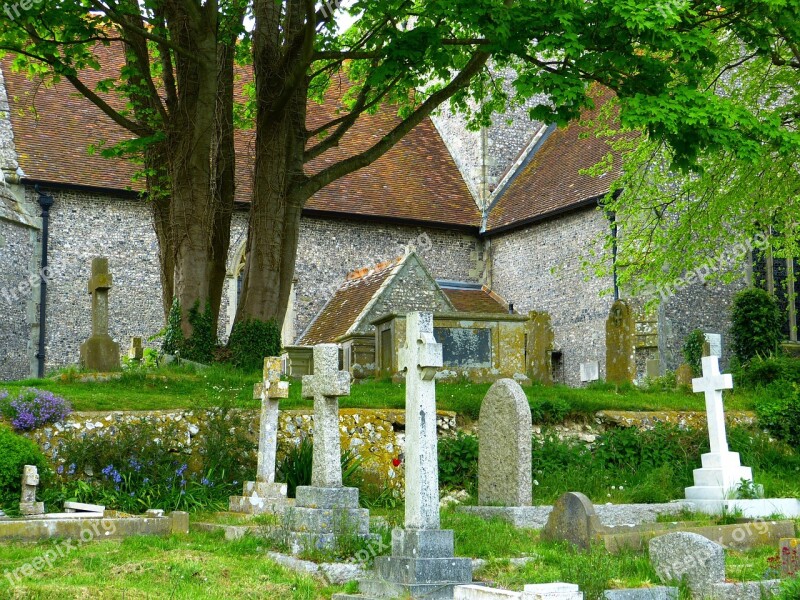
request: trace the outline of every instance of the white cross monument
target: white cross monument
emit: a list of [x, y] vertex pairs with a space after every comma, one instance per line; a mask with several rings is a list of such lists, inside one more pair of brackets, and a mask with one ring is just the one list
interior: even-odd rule
[[693, 379], [693, 392], [705, 394], [706, 407], [710, 444], [710, 452], [702, 456], [702, 468], [694, 470], [694, 486], [685, 489], [687, 500], [727, 500], [738, 488], [742, 480], [752, 482], [752, 469], [741, 466], [739, 453], [729, 451], [726, 435], [726, 430], [722, 391], [733, 388], [732, 376], [728, 374], [720, 374], [718, 356], [707, 356], [702, 358], [703, 377]]
[[289, 396], [289, 383], [281, 380], [281, 360], [276, 357], [266, 357], [264, 360], [263, 381], [254, 385], [254, 398], [261, 399], [261, 408], [259, 430], [259, 440], [256, 481], [245, 481], [243, 487], [243, 496], [231, 496], [229, 511], [257, 514], [267, 512], [277, 512], [286, 504], [287, 484], [275, 482], [279, 400]]

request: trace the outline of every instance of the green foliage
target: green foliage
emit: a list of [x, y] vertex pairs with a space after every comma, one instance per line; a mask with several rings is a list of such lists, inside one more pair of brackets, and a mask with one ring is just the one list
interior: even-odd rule
[[15, 512], [20, 499], [22, 474], [24, 465], [33, 465], [37, 466], [42, 483], [46, 485], [50, 471], [49, 464], [39, 448], [33, 441], [15, 433], [9, 428], [0, 423], [0, 507], [9, 512]]
[[702, 365], [703, 347], [706, 341], [704, 332], [699, 329], [694, 329], [687, 337], [682, 348], [683, 355], [686, 362], [691, 368], [694, 375], [699, 377], [702, 373]]
[[169, 312], [167, 325], [165, 330], [162, 351], [166, 354], [175, 356], [183, 348], [184, 342], [184, 335], [181, 327], [182, 313], [180, 303], [177, 296], [173, 301]]
[[571, 411], [571, 407], [569, 403], [566, 399], [559, 397], [554, 398], [536, 399], [530, 402], [533, 424], [555, 424], [562, 423]]
[[188, 313], [188, 320], [192, 328], [192, 335], [184, 341], [180, 354], [181, 358], [207, 364], [212, 362], [217, 345], [217, 339], [214, 327], [214, 317], [210, 301], [206, 301], [204, 312], [200, 308], [200, 302], [196, 301]]
[[742, 385], [752, 388], [767, 386], [773, 383], [780, 382], [788, 386], [794, 383], [800, 384], [800, 359], [781, 355], [772, 355], [767, 357], [757, 356], [752, 359], [740, 369], [739, 381]]
[[[311, 485], [312, 479], [313, 451], [313, 440], [309, 437], [304, 437], [299, 444], [290, 446], [283, 458], [278, 464], [276, 470], [277, 479], [287, 484], [287, 497], [292, 498], [296, 497], [296, 487]], [[341, 454], [342, 477], [343, 485], [350, 487], [358, 487], [361, 482], [360, 470], [362, 461], [356, 451], [349, 449]]]
[[249, 370], [257, 370], [261, 368], [264, 357], [277, 356], [281, 349], [281, 329], [275, 321], [260, 321], [254, 319], [235, 323], [229, 338], [228, 345], [231, 354], [230, 361], [237, 367]]
[[800, 384], [774, 383], [766, 388], [756, 401], [756, 412], [760, 426], [767, 430], [776, 437], [789, 443], [796, 447], [800, 446]]
[[739, 360], [744, 364], [757, 356], [767, 356], [777, 352], [783, 337], [782, 330], [783, 316], [775, 298], [764, 290], [757, 288], [749, 288], [740, 292], [735, 296], [731, 316], [732, 321], [731, 334], [734, 351]]
[[800, 576], [796, 575], [795, 576], [787, 579], [782, 582], [780, 589], [780, 594], [776, 600], [797, 600], [800, 596]]
[[58, 485], [46, 491], [49, 502], [61, 503], [65, 500], [89, 501], [132, 513], [139, 513], [148, 508], [175, 510], [221, 509], [226, 506], [228, 497], [236, 492], [238, 483], [256, 470], [253, 458], [254, 444], [246, 437], [247, 423], [233, 411], [221, 409], [209, 415], [203, 434], [205, 438], [204, 453], [194, 456], [190, 470], [187, 456], [175, 451], [175, 445], [185, 434], [181, 423], [166, 420], [159, 428], [155, 424], [140, 422], [115, 425], [113, 432], [89, 436], [77, 436], [66, 440], [59, 453]]
[[470, 490], [474, 489], [477, 481], [478, 457], [478, 440], [476, 436], [465, 434], [459, 431], [455, 437], [442, 439], [438, 444], [439, 483], [441, 487], [455, 487]]

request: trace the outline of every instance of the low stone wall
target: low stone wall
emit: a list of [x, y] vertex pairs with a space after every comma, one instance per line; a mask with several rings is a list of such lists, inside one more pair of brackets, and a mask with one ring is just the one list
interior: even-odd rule
[[[62, 442], [77, 436], [95, 436], [114, 435], [120, 426], [144, 423], [155, 426], [156, 431], [166, 433], [164, 441], [170, 451], [184, 454], [190, 467], [204, 450], [206, 424], [213, 413], [207, 410], [167, 410], [153, 411], [74, 412], [64, 422], [52, 424], [24, 434], [35, 441], [54, 464], [66, 467], [59, 451]], [[395, 410], [342, 409], [339, 416], [342, 450], [353, 449], [361, 456], [365, 478], [378, 485], [387, 485], [400, 490], [404, 484], [403, 453], [405, 437], [405, 411]], [[280, 412], [278, 429], [279, 459], [291, 445], [297, 445], [307, 436], [313, 437], [313, 410], [286, 410]], [[456, 431], [456, 413], [440, 411], [436, 414], [439, 436], [453, 435]], [[259, 426], [259, 411], [253, 410], [231, 411], [242, 417], [248, 425], [247, 435], [257, 442]]]

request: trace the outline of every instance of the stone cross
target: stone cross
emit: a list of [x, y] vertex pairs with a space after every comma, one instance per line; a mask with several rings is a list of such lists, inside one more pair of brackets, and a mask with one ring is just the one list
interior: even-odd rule
[[340, 445], [338, 397], [350, 395], [350, 376], [348, 372], [339, 370], [339, 352], [337, 344], [320, 344], [313, 347], [314, 374], [302, 376], [302, 397], [314, 399], [314, 414], [312, 483], [313, 487], [334, 488], [342, 486], [341, 454]]
[[92, 275], [89, 281], [88, 290], [92, 297], [92, 336], [104, 336], [108, 335], [109, 325], [109, 291], [112, 286], [112, 276], [108, 270], [108, 258], [98, 257], [92, 259]]
[[718, 356], [707, 356], [702, 358], [703, 377], [693, 379], [693, 392], [698, 393], [703, 392], [705, 397], [711, 453], [727, 453], [728, 449], [724, 411], [723, 405], [722, 390], [733, 388], [732, 376], [728, 374], [721, 374], [719, 369]]
[[37, 467], [32, 465], [25, 465], [23, 470], [20, 509], [21, 514], [26, 515], [36, 515], [44, 513], [44, 504], [36, 501], [36, 493], [40, 480]]
[[442, 345], [437, 343], [433, 334], [433, 314], [413, 312], [406, 316], [406, 345], [399, 352], [400, 368], [406, 371], [406, 435], [405, 446], [406, 482], [405, 529], [440, 529], [437, 443], [437, 422], [435, 398], [435, 374], [443, 365]]
[[254, 395], [258, 395], [261, 400], [261, 407], [257, 474], [256, 481], [262, 483], [274, 483], [275, 481], [279, 398], [288, 398], [289, 392], [289, 383], [281, 380], [281, 362], [279, 357], [266, 357], [264, 361], [263, 374], [263, 381], [254, 385]]

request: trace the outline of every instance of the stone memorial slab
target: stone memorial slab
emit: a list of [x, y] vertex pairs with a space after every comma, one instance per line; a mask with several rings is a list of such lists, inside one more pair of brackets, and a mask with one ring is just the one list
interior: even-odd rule
[[106, 506], [75, 502], [67, 501], [64, 504], [64, 511], [67, 513], [104, 513]]
[[647, 378], [651, 379], [655, 379], [661, 377], [661, 364], [660, 359], [656, 358], [652, 359], [648, 359], [646, 362], [646, 374]]
[[259, 427], [259, 441], [256, 480], [243, 482], [243, 496], [231, 496], [229, 510], [234, 512], [257, 514], [281, 512], [287, 504], [287, 484], [275, 482], [279, 405], [279, 399], [288, 398], [289, 390], [289, 383], [281, 380], [282, 367], [280, 357], [266, 357], [264, 361], [262, 381], [254, 386], [254, 393], [261, 401], [261, 409]]
[[676, 386], [680, 388], [683, 387], [691, 387], [694, 376], [691, 366], [685, 363], [680, 364], [675, 373], [676, 377]]
[[636, 376], [635, 353], [635, 320], [632, 308], [623, 300], [616, 300], [612, 306], [606, 324], [606, 381], [614, 384], [632, 383]]
[[800, 539], [796, 538], [782, 538], [780, 542], [781, 572], [782, 576], [787, 577], [792, 577], [800, 574]]
[[702, 357], [703, 377], [693, 379], [693, 392], [705, 394], [706, 407], [710, 445], [710, 452], [701, 456], [702, 468], [694, 471], [694, 486], [685, 489], [686, 499], [690, 501], [723, 500], [730, 497], [738, 488], [742, 480], [753, 482], [752, 469], [741, 466], [739, 453], [729, 451], [727, 440], [722, 390], [734, 388], [731, 375], [720, 373], [717, 356]]
[[606, 590], [604, 593], [604, 600], [679, 600], [679, 588], [675, 587], [659, 586], [654, 587], [630, 589]]
[[92, 309], [91, 313], [92, 327], [92, 335], [80, 347], [80, 360], [83, 367], [89, 370], [101, 372], [116, 371], [120, 369], [120, 354], [119, 345], [109, 335], [109, 291], [112, 286], [112, 275], [108, 272], [108, 258], [97, 257], [92, 260], [92, 275], [89, 281], [88, 288], [89, 293], [92, 297]]
[[143, 351], [144, 353], [142, 338], [140, 337], [132, 337], [131, 341], [131, 345], [128, 352], [128, 358], [132, 361], [137, 362], [141, 362], [143, 359]]
[[585, 383], [599, 380], [599, 363], [596, 361], [590, 361], [585, 363], [580, 363], [580, 381]]
[[705, 341], [707, 345], [705, 356], [714, 356], [721, 359], [722, 353], [722, 338], [721, 334], [709, 333], [704, 333]]
[[20, 508], [20, 513], [26, 516], [39, 515], [44, 514], [44, 502], [36, 502], [36, 496], [37, 490], [40, 480], [37, 467], [32, 465], [25, 465], [23, 469]]
[[555, 583], [537, 584], [528, 584], [523, 587], [522, 600], [584, 600], [584, 593], [579, 591], [579, 586], [575, 584], [556, 582]]
[[555, 504], [541, 535], [543, 540], [554, 541], [567, 540], [582, 550], [588, 550], [591, 546], [592, 542], [597, 540], [599, 533], [605, 530], [595, 512], [593, 504], [584, 494], [577, 492], [568, 492], [560, 497]]
[[723, 547], [695, 533], [677, 532], [653, 538], [649, 544], [649, 553], [651, 562], [656, 572], [662, 581], [686, 582], [693, 594], [702, 597], [709, 594], [713, 585], [725, 582], [725, 557]]
[[530, 506], [532, 501], [532, 464], [531, 460], [532, 420], [530, 406], [523, 390], [517, 382], [511, 379], [501, 379], [494, 383], [487, 393], [481, 405], [479, 419], [479, 444], [478, 495], [479, 503], [483, 505], [516, 506]]
[[551, 321], [551, 317], [547, 312], [531, 311], [529, 315], [528, 328], [528, 356], [529, 360], [528, 375], [531, 379], [547, 386], [553, 384], [552, 371], [552, 362], [551, 355], [554, 348], [554, 332]]

